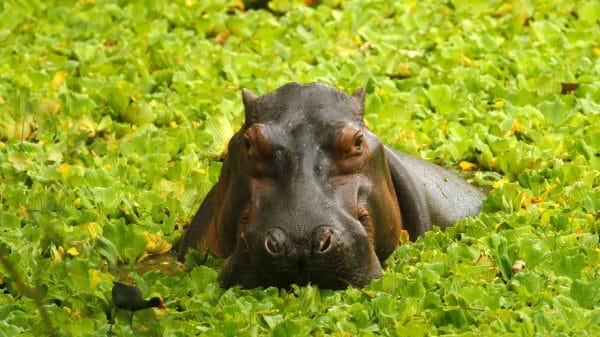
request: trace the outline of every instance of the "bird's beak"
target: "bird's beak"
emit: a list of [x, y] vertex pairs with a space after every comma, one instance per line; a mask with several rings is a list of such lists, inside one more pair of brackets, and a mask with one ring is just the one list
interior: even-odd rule
[[159, 304], [159, 308], [165, 310], [167, 312], [168, 312], [168, 308], [164, 305], [163, 300], [161, 299]]

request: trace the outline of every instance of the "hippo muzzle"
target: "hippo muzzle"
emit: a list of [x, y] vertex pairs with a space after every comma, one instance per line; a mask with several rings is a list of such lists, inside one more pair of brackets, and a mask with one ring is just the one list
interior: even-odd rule
[[239, 283], [247, 287], [272, 285], [286, 288], [291, 284], [305, 284], [310, 283], [333, 289], [343, 288], [349, 285], [362, 286], [372, 279], [381, 276], [382, 269], [364, 224], [342, 207], [312, 193], [304, 195], [306, 199], [299, 202], [288, 202], [290, 198], [283, 196], [275, 203], [276, 207], [267, 207], [258, 219], [248, 224], [232, 254], [226, 260], [221, 277], [223, 286], [228, 287]]
[[293, 284], [314, 284], [324, 288], [340, 289], [349, 286], [361, 287], [382, 274], [382, 264], [398, 245], [402, 229], [414, 240], [433, 225], [447, 226], [463, 217], [476, 214], [481, 206], [483, 194], [449, 171], [387, 147], [363, 124], [364, 90], [360, 89], [350, 96], [327, 85], [291, 83], [259, 98], [247, 89], [242, 93], [247, 118], [244, 125], [231, 139], [218, 183], [210, 191], [187, 230], [180, 246], [180, 257], [191, 247], [211, 251], [226, 258], [221, 273], [221, 283], [225, 288], [238, 284], [248, 288], [267, 286], [287, 287]]

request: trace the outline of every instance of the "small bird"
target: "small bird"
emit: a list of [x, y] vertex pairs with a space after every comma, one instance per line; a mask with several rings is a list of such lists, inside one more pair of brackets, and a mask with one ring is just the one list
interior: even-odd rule
[[128, 311], [131, 311], [130, 321], [129, 324], [131, 325], [133, 320], [133, 316], [136, 311], [155, 307], [167, 310], [161, 297], [154, 297], [148, 300], [145, 300], [140, 290], [134, 285], [130, 285], [118, 282], [114, 282], [114, 285], [112, 289], [112, 296], [115, 307], [114, 315], [112, 315], [113, 319], [115, 318], [118, 310], [120, 309]]

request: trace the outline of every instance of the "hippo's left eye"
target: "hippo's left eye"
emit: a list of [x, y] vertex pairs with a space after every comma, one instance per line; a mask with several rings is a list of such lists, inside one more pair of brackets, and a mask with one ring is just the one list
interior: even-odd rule
[[358, 131], [356, 135], [355, 133], [353, 145], [355, 149], [356, 150], [360, 150], [362, 147], [364, 139], [364, 137], [361, 131]]

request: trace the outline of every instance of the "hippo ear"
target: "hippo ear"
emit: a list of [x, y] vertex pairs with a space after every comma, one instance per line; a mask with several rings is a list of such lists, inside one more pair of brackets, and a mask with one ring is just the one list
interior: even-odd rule
[[242, 96], [243, 102], [246, 108], [254, 103], [258, 97], [249, 89], [243, 88], [242, 91]]
[[255, 105], [256, 99], [257, 101], [258, 96], [248, 89], [244, 88], [242, 90], [242, 98], [245, 109], [246, 120], [246, 124], [251, 124], [255, 119], [256, 121], [257, 115]]
[[364, 115], [365, 94], [365, 91], [364, 87], [362, 87], [357, 89], [353, 92], [352, 97], [355, 100], [359, 107], [359, 109], [356, 113], [358, 118], [362, 119]]

